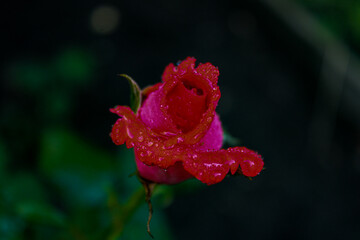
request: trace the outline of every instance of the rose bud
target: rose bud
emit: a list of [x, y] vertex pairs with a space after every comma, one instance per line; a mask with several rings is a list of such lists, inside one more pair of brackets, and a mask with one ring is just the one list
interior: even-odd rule
[[143, 90], [142, 94], [145, 99], [136, 114], [127, 106], [118, 106], [110, 110], [120, 116], [112, 128], [111, 137], [115, 144], [120, 145], [126, 143], [127, 148], [134, 148], [136, 163], [140, 177], [152, 182], [166, 184], [176, 184], [189, 178], [194, 177], [209, 185], [221, 182], [230, 171], [232, 175], [238, 173], [251, 177], [258, 175], [263, 168], [264, 163], [260, 155], [255, 152], [244, 147], [234, 147], [226, 149], [221, 149], [223, 138], [223, 132], [220, 120], [215, 110], [221, 95], [217, 84], [219, 73], [218, 69], [209, 63], [201, 64], [195, 68], [195, 58], [188, 57], [177, 66], [171, 64], [166, 67], [162, 77], [162, 82], [154, 85]]

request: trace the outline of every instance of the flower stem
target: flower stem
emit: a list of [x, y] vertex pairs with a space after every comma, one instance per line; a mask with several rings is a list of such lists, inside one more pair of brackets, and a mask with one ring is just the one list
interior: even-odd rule
[[151, 197], [157, 184], [148, 181], [138, 176], [140, 182], [141, 182], [142, 186], [136, 191], [132, 195], [125, 204], [120, 204], [115, 194], [110, 193], [108, 204], [110, 211], [112, 214], [112, 218], [113, 228], [112, 232], [108, 238], [108, 240], [116, 240], [120, 237], [123, 232], [125, 224], [129, 221], [136, 211], [141, 205], [145, 200], [148, 205], [149, 213], [147, 223], [147, 231], [151, 238], [154, 238], [150, 230], [150, 222], [152, 218], [153, 208], [152, 209]]
[[148, 219], [147, 224], [147, 231], [151, 238], [154, 238], [152, 234], [151, 235], [150, 224], [152, 218], [153, 210], [151, 201], [151, 197], [154, 190], [156, 186], [156, 184], [151, 182], [149, 182], [141, 178], [139, 178], [141, 183], [143, 184], [145, 191], [145, 201], [147, 202], [149, 211]]
[[143, 204], [145, 197], [145, 192], [143, 187], [142, 186], [136, 191], [135, 191], [125, 204], [121, 205], [117, 200], [118, 199], [114, 199], [114, 196], [111, 196], [108, 203], [110, 210], [112, 213], [112, 217], [113, 229], [109, 237], [108, 236], [108, 240], [115, 240], [119, 238], [123, 232], [124, 228], [124, 226], [131, 218], [139, 207]]

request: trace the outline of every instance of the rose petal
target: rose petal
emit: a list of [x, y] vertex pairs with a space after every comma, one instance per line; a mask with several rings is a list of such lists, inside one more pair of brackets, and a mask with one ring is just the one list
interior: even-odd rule
[[208, 130], [202, 139], [196, 144], [196, 148], [200, 150], [218, 150], [221, 148], [223, 141], [223, 131], [219, 117], [216, 113], [214, 119], [212, 122]]
[[160, 87], [161, 85], [162, 87], [163, 83], [158, 83], [154, 85], [152, 85], [147, 87], [142, 90], [142, 97], [144, 101], [147, 97], [148, 97], [150, 93], [157, 91]]
[[[162, 168], [167, 168], [171, 166], [176, 162], [181, 160], [172, 156], [171, 152], [166, 150], [175, 146], [166, 146], [164, 142], [164, 137], [160, 134], [153, 131], [149, 128], [139, 119], [134, 114], [129, 107], [122, 106], [118, 106], [110, 111], [117, 114], [122, 117], [123, 123], [114, 125], [112, 130], [111, 137], [114, 142], [119, 142], [125, 140], [128, 148], [134, 147], [134, 149], [140, 157], [143, 162], [148, 165], [156, 165]], [[179, 151], [181, 149], [176, 149]]]
[[[175, 135], [166, 140], [166, 146], [172, 146], [178, 143], [178, 138], [182, 139], [182, 144], [196, 144], [204, 137], [213, 121], [217, 104], [220, 98], [220, 91], [218, 86], [216, 85], [218, 73], [217, 68], [213, 67], [208, 64], [199, 65], [199, 71], [194, 69], [196, 58], [187, 58], [176, 67], [172, 64], [170, 64], [166, 67], [162, 78], [164, 82], [157, 91], [151, 93], [148, 98], [144, 103], [139, 113], [145, 124], [159, 133], [163, 132], [167, 137]], [[169, 109], [167, 95], [182, 81], [187, 81], [197, 86], [206, 93], [206, 112], [202, 115], [199, 123], [193, 129], [189, 130], [185, 128], [186, 131], [180, 132], [173, 120], [167, 109]]]
[[172, 89], [166, 97], [168, 106], [168, 113], [176, 126], [183, 132], [187, 132], [195, 127], [200, 121], [204, 112], [206, 111], [206, 103], [207, 93], [203, 92], [201, 88], [197, 88], [194, 86], [187, 86], [183, 83], [185, 82], [181, 82]]
[[204, 64], [200, 64], [196, 69], [197, 72], [201, 75], [205, 77], [210, 80], [213, 84], [214, 86], [217, 84], [218, 80], [219, 72], [218, 68], [214, 66], [210, 63], [206, 63]]
[[[204, 136], [207, 132], [214, 118], [216, 106], [220, 98], [220, 92], [218, 87], [215, 87], [211, 90], [206, 90], [209, 92], [207, 100], [208, 104], [206, 112], [203, 114], [201, 119], [197, 126], [191, 130], [185, 133], [177, 134], [177, 135], [166, 140], [166, 145], [170, 146], [176, 144], [179, 137], [183, 139], [183, 144], [195, 144], [199, 142]], [[173, 86], [165, 82], [164, 86], [164, 90], [165, 93], [170, 90]], [[164, 97], [159, 105], [166, 106], [166, 100]]]
[[[193, 175], [192, 175], [183, 168], [183, 164], [181, 162], [177, 162], [172, 166], [166, 169], [163, 169], [157, 166], [149, 166], [140, 161], [138, 156], [135, 155], [135, 159], [138, 171], [141, 175], [141, 177], [146, 179], [150, 181], [162, 184], [176, 184], [178, 183], [186, 180], [193, 177]], [[135, 154], [137, 153], [136, 151]]]
[[165, 135], [175, 135], [180, 133], [180, 131], [173, 122], [167, 112], [164, 104], [163, 106], [160, 102], [163, 96], [163, 92], [160, 90], [151, 92], [143, 104], [139, 111], [140, 118], [144, 122], [146, 126], [150, 127], [152, 130], [156, 131]]
[[166, 67], [162, 76], [163, 83], [164, 82], [176, 80], [177, 80], [182, 77], [182, 75], [189, 71], [193, 71], [195, 66], [195, 63], [196, 59], [191, 57], [188, 57], [188, 58], [181, 62], [178, 66], [174, 66], [174, 64], [170, 64]]
[[114, 125], [113, 124], [113, 129], [111, 133], [110, 132], [110, 136], [115, 144], [117, 145], [121, 145], [124, 144], [126, 139], [127, 139], [127, 134], [122, 130], [125, 129], [125, 121], [122, 119], [118, 119]]
[[240, 165], [242, 173], [246, 176], [255, 176], [263, 169], [263, 162], [261, 156], [254, 152], [244, 147], [240, 147], [230, 148], [226, 150], [202, 150], [193, 145], [183, 145], [179, 143], [172, 146], [167, 146], [162, 136], [154, 132], [143, 124], [128, 107], [119, 106], [110, 110], [123, 118], [114, 125], [111, 135], [114, 142], [121, 142], [125, 140], [128, 147], [134, 147], [136, 158], [148, 166], [155, 166], [166, 169], [178, 162], [182, 162], [185, 170], [201, 181], [210, 185], [221, 181], [226, 176], [229, 171], [233, 174], [238, 171]]
[[240, 164], [242, 173], [246, 176], [253, 177], [259, 174], [262, 169], [264, 164], [261, 156], [253, 151], [248, 149], [244, 147], [237, 147], [233, 148], [228, 148], [227, 150], [209, 151], [194, 151], [188, 154], [183, 163], [186, 170], [193, 175], [198, 179], [204, 183], [209, 185], [217, 183], [223, 180], [230, 170], [233, 175], [237, 172]]

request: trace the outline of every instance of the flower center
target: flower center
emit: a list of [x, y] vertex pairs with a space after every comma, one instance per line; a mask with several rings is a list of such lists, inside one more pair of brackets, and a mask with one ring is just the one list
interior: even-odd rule
[[184, 132], [187, 132], [194, 128], [200, 121], [204, 112], [206, 111], [206, 100], [207, 94], [200, 87], [193, 84], [186, 80], [183, 80], [176, 85], [169, 93], [167, 96], [167, 100], [169, 108], [168, 112], [171, 117], [173, 122], [178, 128]]

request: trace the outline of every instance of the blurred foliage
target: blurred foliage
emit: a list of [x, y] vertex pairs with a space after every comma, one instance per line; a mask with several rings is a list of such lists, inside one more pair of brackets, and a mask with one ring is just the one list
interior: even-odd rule
[[306, 7], [323, 25], [329, 29], [340, 38], [344, 40], [358, 51], [360, 51], [359, 45], [360, 37], [360, 1], [356, 0], [348, 0], [344, 1], [340, 0], [296, 0], [300, 3]]
[[[83, 240], [110, 239], [145, 239], [149, 237], [146, 231], [146, 224], [148, 212], [143, 188], [135, 176], [130, 177], [136, 170], [132, 151], [122, 146], [117, 147], [117, 154], [103, 150], [72, 129], [69, 119], [74, 113], [73, 107], [78, 93], [85, 86], [91, 84], [96, 72], [95, 57], [91, 51], [77, 47], [69, 47], [46, 59], [24, 58], [8, 63], [5, 69], [6, 86], [9, 95], [6, 103], [1, 109], [0, 129], [2, 134], [0, 138], [0, 240], [35, 239], [79, 239]], [[169, 205], [175, 193], [190, 191], [200, 185], [190, 181], [175, 187], [159, 186], [153, 197], [155, 211], [151, 224], [152, 232], [159, 240], [172, 238], [164, 215], [158, 210]]]

